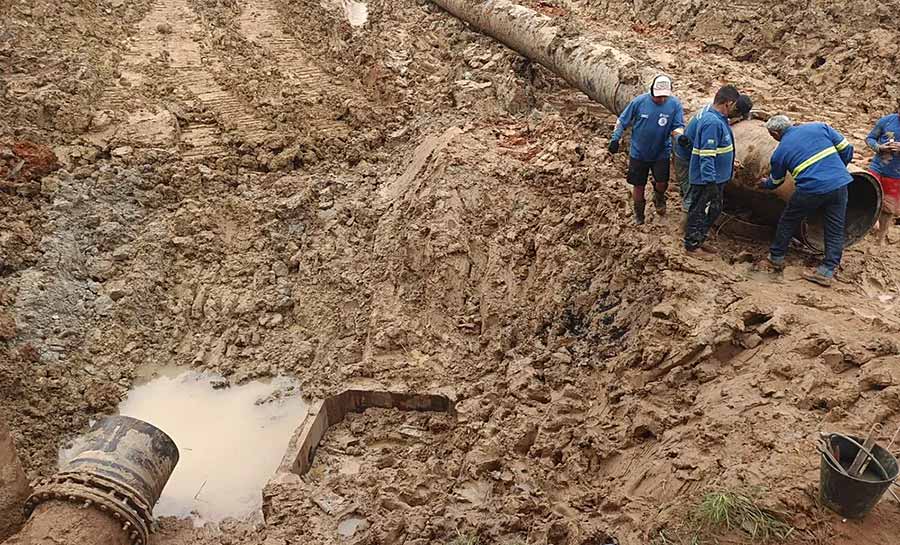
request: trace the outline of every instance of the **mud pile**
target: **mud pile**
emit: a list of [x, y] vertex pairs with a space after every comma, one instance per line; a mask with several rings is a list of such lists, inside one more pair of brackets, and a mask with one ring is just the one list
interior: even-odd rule
[[850, 8], [846, 3], [832, 0], [788, 1], [775, 4], [760, 2], [723, 3], [711, 1], [650, 1], [627, 3], [604, 0], [575, 0], [564, 3], [608, 21], [632, 22], [640, 31], [648, 25], [673, 30], [678, 38], [696, 40], [703, 43], [705, 53], [723, 53], [741, 61], [760, 65], [798, 92], [815, 89], [821, 94], [833, 95], [846, 105], [867, 113], [892, 110], [900, 93], [900, 80], [896, 68], [900, 60], [900, 52], [895, 46], [896, 13], [891, 5], [879, 3], [859, 4]]
[[[57, 22], [43, 3], [4, 5], [17, 33], [4, 46], [28, 51], [29, 59], [2, 57], [11, 115], [4, 118], [0, 171], [15, 170], [22, 134], [52, 146], [62, 168], [3, 185], [0, 245], [0, 399], [31, 477], [53, 471], [58, 446], [96, 415], [114, 412], [140, 365], [155, 362], [218, 372], [234, 383], [282, 374], [296, 377], [310, 398], [334, 394], [351, 384], [453, 395], [457, 417], [368, 411], [329, 431], [310, 475], [273, 482], [265, 490], [267, 527], [232, 520], [194, 531], [184, 521], [163, 520], [157, 543], [440, 543], [477, 535], [483, 543], [644, 544], [681, 525], [687, 512], [709, 487], [766, 487], [766, 504], [797, 526], [796, 542], [892, 543], [900, 509], [884, 502], [865, 524], [842, 524], [815, 504], [817, 464], [811, 440], [822, 429], [862, 432], [876, 419], [889, 428], [900, 423], [897, 250], [859, 246], [848, 252], [838, 287], [828, 293], [799, 283], [799, 273], [815, 256], [792, 254], [785, 280], [756, 272], [752, 265], [766, 247], [720, 238], [721, 260], [703, 264], [681, 254], [675, 215], [632, 227], [622, 159], [604, 153], [614, 119], [545, 72], [426, 3], [409, 0], [368, 2], [368, 23], [352, 27], [340, 8], [317, 2], [158, 0], [144, 4], [66, 4]], [[688, 103], [702, 103], [721, 77], [755, 89], [769, 105], [827, 117], [854, 135], [865, 131], [866, 110], [851, 101], [843, 111], [815, 104], [818, 89], [766, 68], [777, 41], [766, 42], [752, 64], [690, 44], [680, 58], [650, 32], [619, 27], [606, 37], [635, 56], [674, 70]], [[591, 31], [607, 31], [591, 19], [598, 10], [567, 2], [533, 2], [546, 13], [582, 20]], [[66, 94], [72, 71], [46, 68], [64, 58], [97, 67]], [[61, 89], [55, 117], [41, 118], [43, 89]], [[795, 97], [765, 92], [789, 84], [799, 84]], [[880, 103], [884, 96], [860, 86], [856, 96]]]

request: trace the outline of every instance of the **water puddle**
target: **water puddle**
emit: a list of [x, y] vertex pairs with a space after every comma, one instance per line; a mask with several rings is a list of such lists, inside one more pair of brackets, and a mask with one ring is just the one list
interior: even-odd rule
[[362, 26], [368, 21], [368, 5], [364, 2], [359, 2], [352, 0], [322, 0], [321, 6], [326, 9], [342, 9], [348, 22], [353, 26], [357, 27]]
[[155, 516], [192, 517], [196, 526], [230, 517], [247, 518], [260, 512], [262, 502], [261, 491], [278, 466], [296, 427], [305, 415], [307, 408], [294, 381], [282, 378], [230, 386], [220, 376], [179, 369], [166, 369], [149, 375], [145, 372], [120, 406], [120, 414], [145, 420], [166, 432], [176, 443], [180, 451], [180, 460], [154, 511]]

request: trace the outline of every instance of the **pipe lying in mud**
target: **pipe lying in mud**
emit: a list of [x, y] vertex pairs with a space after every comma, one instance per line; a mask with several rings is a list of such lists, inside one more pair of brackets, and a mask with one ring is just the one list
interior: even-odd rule
[[[621, 112], [634, 97], [646, 91], [657, 70], [650, 67], [639, 67], [634, 59], [619, 50], [599, 44], [566, 29], [551, 18], [508, 0], [431, 0], [437, 5], [481, 32], [496, 39], [517, 52], [541, 64], [615, 114]], [[744, 165], [744, 173], [737, 173], [736, 184], [729, 184], [726, 207], [729, 200], [750, 212], [752, 218], [745, 225], [751, 227], [752, 238], [761, 238], [763, 232], [773, 232], [785, 203], [795, 189], [792, 180], [773, 195], [760, 193], [755, 187], [755, 179], [768, 172], [769, 157], [777, 144], [758, 121], [751, 120], [735, 125], [735, 146], [738, 158]], [[880, 185], [870, 174], [852, 170], [854, 181], [850, 187], [850, 200], [847, 213], [846, 246], [861, 240], [877, 221], [882, 197]], [[824, 251], [822, 217], [815, 217], [804, 223], [798, 238], [813, 250]]]
[[[750, 223], [775, 226], [785, 205], [795, 190], [794, 180], [789, 174], [781, 187], [774, 191], [758, 189], [756, 183], [760, 178], [769, 174], [771, 156], [778, 144], [769, 134], [763, 122], [753, 119], [734, 124], [733, 129], [735, 141], [741, 144], [735, 146], [736, 159], [741, 165], [732, 183], [727, 186], [726, 198], [749, 211], [751, 215], [748, 219]], [[850, 168], [853, 180], [848, 188], [849, 196], [846, 220], [845, 244], [849, 246], [862, 239], [871, 229], [878, 219], [882, 203], [882, 191], [879, 182], [868, 172]], [[822, 215], [816, 215], [803, 222], [797, 238], [812, 249], [820, 252], [824, 252], [824, 221]]]
[[634, 97], [646, 91], [657, 72], [649, 67], [640, 67], [634, 59], [620, 50], [600, 44], [566, 29], [551, 18], [508, 0], [432, 0], [436, 4], [456, 17], [528, 58], [539, 63], [585, 93], [592, 99], [614, 113], [620, 113]]
[[127, 417], [106, 417], [94, 424], [89, 432], [75, 440], [69, 459], [57, 474], [50, 478], [38, 481], [24, 507], [30, 518], [20, 532], [8, 540], [5, 545], [46, 545], [64, 543], [83, 545], [147, 545], [154, 506], [179, 459], [178, 448], [166, 434], [146, 422]]
[[30, 492], [29, 484], [15, 449], [15, 445], [11, 433], [4, 421], [0, 418], [0, 542], [16, 531], [21, 525], [24, 518], [23, 505]]

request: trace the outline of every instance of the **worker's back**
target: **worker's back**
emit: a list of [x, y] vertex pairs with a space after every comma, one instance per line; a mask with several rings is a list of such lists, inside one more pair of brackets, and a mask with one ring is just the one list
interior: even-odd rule
[[773, 177], [778, 178], [775, 172], [783, 170], [791, 174], [794, 179], [797, 191], [816, 194], [823, 194], [847, 185], [853, 180], [846, 166], [852, 158], [853, 148], [843, 136], [825, 123], [809, 123], [791, 127], [786, 130], [778, 147], [772, 155]]

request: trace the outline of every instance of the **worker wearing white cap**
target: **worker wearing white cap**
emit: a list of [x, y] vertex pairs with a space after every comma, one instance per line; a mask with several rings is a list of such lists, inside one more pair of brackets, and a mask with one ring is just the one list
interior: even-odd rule
[[643, 94], [632, 100], [619, 117], [609, 144], [609, 153], [617, 153], [620, 148], [619, 142], [628, 127], [632, 127], [630, 156], [626, 181], [633, 186], [634, 219], [636, 224], [643, 224], [645, 220], [645, 186], [652, 171], [654, 182], [654, 204], [658, 214], [664, 215], [666, 210], [666, 193], [670, 176], [671, 137], [681, 135], [684, 127], [684, 117], [683, 108], [678, 98], [673, 95], [673, 82], [667, 75], [659, 75], [652, 81], [649, 93]]

